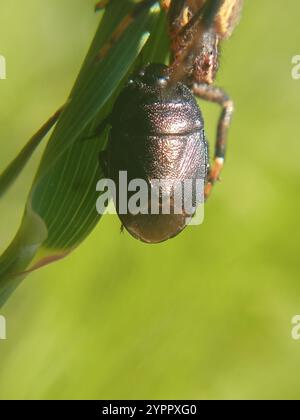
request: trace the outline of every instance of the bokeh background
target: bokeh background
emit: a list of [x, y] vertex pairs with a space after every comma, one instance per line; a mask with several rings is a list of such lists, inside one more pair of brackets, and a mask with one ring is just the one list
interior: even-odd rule
[[[201, 399], [300, 398], [300, 343], [291, 339], [291, 318], [300, 312], [299, 213], [300, 209], [299, 186], [300, 174], [299, 161], [300, 81], [291, 79], [292, 57], [300, 54], [299, 1], [245, 0], [243, 19], [231, 40], [224, 45], [218, 82], [235, 98], [236, 112], [230, 135], [230, 147], [222, 184], [218, 185], [206, 208], [205, 224], [189, 228], [174, 240], [155, 246], [144, 245], [119, 232], [120, 224], [116, 216], [106, 216], [84, 244], [67, 259], [30, 275], [0, 312], [6, 316], [8, 340], [0, 342], [0, 399], [96, 398], [107, 399]], [[4, 168], [30, 136], [67, 97], [100, 19], [93, 12], [94, 0], [27, 0], [19, 5], [9, 1], [1, 5], [0, 28], [0, 53], [7, 59], [7, 81], [0, 80], [0, 168]], [[11, 191], [0, 203], [0, 249], [1, 253], [13, 237], [20, 222], [25, 200], [42, 152], [42, 147]], [[203, 104], [209, 138], [213, 140], [219, 110], [215, 106]]]

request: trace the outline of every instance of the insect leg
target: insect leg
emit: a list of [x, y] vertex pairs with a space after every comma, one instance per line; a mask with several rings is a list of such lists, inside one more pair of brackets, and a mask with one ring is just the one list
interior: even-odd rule
[[95, 11], [98, 11], [104, 9], [109, 4], [111, 0], [102, 0], [98, 2], [95, 6]]
[[[111, 1], [112, 0], [99, 0], [95, 6], [95, 9], [96, 11], [104, 9]], [[159, 0], [162, 8], [166, 10], [167, 10], [170, 8], [172, 1], [173, 0]], [[185, 0], [179, 0], [181, 1], [187, 1]]]
[[201, 6], [188, 20], [187, 24], [178, 32], [172, 43], [172, 62], [169, 68], [170, 78], [170, 83], [176, 84], [175, 83], [183, 80], [187, 77], [187, 73], [191, 72], [194, 65], [194, 53], [195, 49], [205, 34], [213, 28], [215, 19], [219, 12], [224, 0], [206, 0]]
[[[121, 21], [109, 39], [101, 49], [97, 56], [99, 60], [103, 59], [109, 51], [118, 41], [121, 37], [125, 31], [130, 25], [145, 9], [149, 8], [157, 2], [157, 0], [143, 0], [134, 7], [132, 11], [125, 16]], [[101, 4], [103, 2], [100, 2], [100, 6]]]
[[233, 102], [225, 92], [220, 88], [204, 84], [194, 84], [192, 89], [194, 94], [200, 98], [220, 105], [222, 107], [222, 111], [218, 125], [214, 159], [214, 163], [210, 171], [205, 191], [205, 199], [209, 197], [214, 185], [219, 179], [224, 163], [226, 152], [227, 144], [228, 130], [232, 120], [234, 110], [234, 106]]
[[173, 3], [173, 0], [160, 0], [161, 7], [165, 10], [169, 10], [170, 6], [171, 8], [171, 3]]
[[173, 39], [177, 36], [179, 32], [188, 22], [188, 16], [185, 14], [188, 12], [188, 8], [186, 5], [186, 0], [175, 0], [170, 3], [168, 10], [169, 10], [168, 15], [169, 22], [170, 28], [170, 34]]

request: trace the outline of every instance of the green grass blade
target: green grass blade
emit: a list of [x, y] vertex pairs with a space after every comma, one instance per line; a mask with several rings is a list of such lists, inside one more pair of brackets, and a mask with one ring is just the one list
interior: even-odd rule
[[62, 109], [61, 107], [33, 136], [24, 147], [17, 156], [0, 175], [0, 200], [3, 196], [12, 185], [18, 177], [30, 159], [36, 149], [44, 138], [56, 123], [61, 113]]
[[[129, 28], [105, 60], [99, 63], [93, 59], [120, 19], [126, 14], [132, 5], [124, 2], [113, 2], [105, 14], [79, 76], [72, 91], [71, 96], [52, 135], [44, 154], [27, 202], [26, 210], [21, 227], [14, 241], [0, 259], [0, 304], [5, 301], [27, 272], [64, 257], [83, 241], [99, 221], [100, 217], [96, 211], [96, 183], [102, 176], [97, 157], [107, 141], [107, 130], [100, 136], [87, 140], [98, 121], [103, 119], [109, 112], [126, 76], [136, 61], [150, 34], [157, 26], [160, 9], [156, 6], [146, 11]], [[147, 56], [142, 59], [147, 61]]]

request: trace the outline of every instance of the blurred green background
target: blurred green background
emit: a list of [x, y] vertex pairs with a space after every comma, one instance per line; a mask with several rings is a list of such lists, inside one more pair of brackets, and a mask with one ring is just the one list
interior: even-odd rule
[[[36, 272], [27, 278], [0, 312], [7, 317], [7, 341], [0, 341], [0, 399], [94, 398], [109, 399], [199, 399], [300, 398], [300, 343], [291, 339], [291, 318], [300, 313], [299, 254], [299, 153], [300, 81], [291, 79], [292, 57], [300, 54], [299, 1], [291, 0], [284, 2], [245, 0], [243, 18], [239, 27], [223, 48], [221, 69], [218, 81], [234, 98], [236, 105], [234, 124], [230, 132], [230, 147], [222, 184], [218, 185], [207, 206], [204, 225], [188, 229], [175, 239], [157, 246], [142, 245], [127, 234], [119, 234], [120, 224], [116, 216], [106, 216], [85, 243], [67, 259]], [[0, 80], [0, 130], [1, 142], [0, 169], [4, 168], [30, 136], [67, 97], [98, 24], [99, 17], [93, 13], [94, 0], [28, 0], [17, 6], [12, 1], [1, 5], [0, 28], [0, 54], [7, 59], [7, 80]], [[41, 149], [26, 169], [20, 180], [0, 203], [0, 253], [13, 237], [19, 224], [27, 194], [41, 155]], [[218, 111], [215, 106], [202, 104], [209, 138], [213, 142]]]

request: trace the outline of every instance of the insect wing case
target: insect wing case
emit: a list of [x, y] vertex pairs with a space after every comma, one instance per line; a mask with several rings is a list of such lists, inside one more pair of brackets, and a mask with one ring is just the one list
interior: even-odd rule
[[[164, 66], [158, 65], [151, 65], [128, 83], [116, 102], [113, 112], [111, 136], [108, 149], [108, 166], [110, 178], [114, 180], [117, 188], [117, 192], [115, 205], [120, 218], [126, 229], [136, 238], [148, 243], [161, 242], [175, 236], [183, 230], [191, 216], [195, 213], [195, 209], [203, 199], [203, 195], [196, 186], [203, 185], [207, 175], [208, 160], [202, 115], [192, 94], [185, 85], [178, 83], [174, 86], [169, 86]], [[146, 180], [148, 188], [148, 199], [143, 212], [148, 214], [132, 214], [129, 210], [126, 214], [122, 214], [118, 192], [120, 187], [119, 176], [121, 171], [126, 171], [128, 182], [137, 179]], [[159, 212], [154, 214], [152, 209], [154, 192], [153, 187], [157, 181], [161, 182], [161, 196], [159, 202]], [[172, 193], [178, 184], [182, 185], [182, 190], [179, 213], [178, 206], [174, 209], [174, 193], [172, 199]], [[170, 214], [162, 214], [162, 197], [169, 197]], [[128, 193], [128, 200], [137, 191]], [[183, 181], [186, 181], [187, 188], [183, 188]]]

